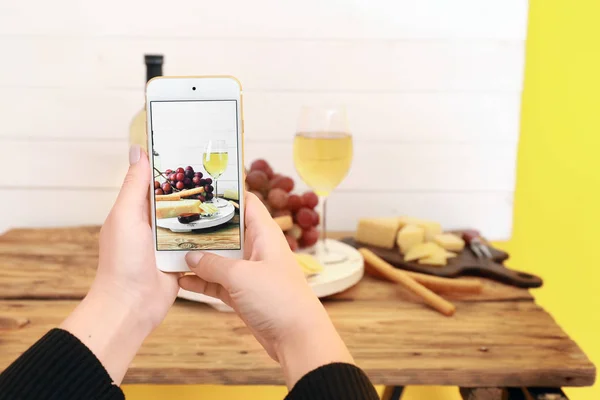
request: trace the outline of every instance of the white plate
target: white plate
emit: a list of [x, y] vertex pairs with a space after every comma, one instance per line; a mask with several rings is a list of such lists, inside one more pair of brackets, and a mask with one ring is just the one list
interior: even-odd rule
[[230, 203], [228, 201], [226, 206], [218, 209], [219, 211], [211, 217], [201, 217], [201, 219], [188, 224], [181, 224], [176, 217], [174, 218], [157, 219], [157, 226], [171, 230], [171, 231], [179, 233], [184, 232], [190, 232], [193, 230], [211, 228], [223, 224], [231, 220], [235, 214], [235, 207]]
[[[354, 248], [339, 241], [327, 239], [327, 247], [336, 252], [347, 254], [347, 259], [343, 262], [324, 266], [324, 270], [319, 274], [308, 279], [308, 282], [314, 293], [320, 298], [329, 296], [343, 291], [353, 286], [362, 279], [364, 272], [364, 261], [362, 255]], [[180, 289], [178, 297], [189, 300], [208, 304], [219, 311], [232, 312], [231, 308], [219, 300], [205, 295]]]

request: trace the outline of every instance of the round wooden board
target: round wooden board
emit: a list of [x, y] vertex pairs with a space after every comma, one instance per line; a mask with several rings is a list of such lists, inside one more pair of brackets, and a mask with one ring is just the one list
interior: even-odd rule
[[[345, 261], [338, 263], [324, 266], [324, 270], [319, 274], [308, 278], [308, 283], [317, 297], [321, 298], [333, 295], [343, 291], [353, 286], [362, 279], [364, 272], [364, 261], [362, 255], [353, 247], [341, 242], [327, 238], [327, 246], [333, 251], [344, 254], [348, 257]], [[219, 311], [231, 312], [233, 310], [221, 301], [208, 296], [180, 289], [178, 297], [189, 300], [208, 304]]]

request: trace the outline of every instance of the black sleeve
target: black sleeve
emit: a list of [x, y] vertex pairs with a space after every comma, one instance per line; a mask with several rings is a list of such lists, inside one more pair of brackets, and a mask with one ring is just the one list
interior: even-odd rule
[[114, 385], [109, 375], [98, 359], [84, 344], [68, 332], [60, 329], [54, 329], [49, 332], [11, 364], [0, 376], [0, 400], [33, 400], [52, 399], [69, 400], [73, 399], [118, 400], [124, 400], [124, 395], [118, 386]]
[[286, 400], [299, 400], [303, 399], [318, 400], [336, 400], [340, 399], [351, 400], [379, 400], [379, 397], [374, 387], [364, 372], [359, 368], [353, 365], [344, 363], [333, 363], [318, 368], [310, 372], [301, 378], [295, 385], [286, 397]]

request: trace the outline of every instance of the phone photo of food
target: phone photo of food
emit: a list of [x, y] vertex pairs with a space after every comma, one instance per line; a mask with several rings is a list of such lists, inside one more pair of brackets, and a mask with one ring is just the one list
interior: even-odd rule
[[150, 113], [152, 133], [152, 146], [155, 223], [156, 229], [156, 247], [157, 251], [220, 250], [237, 250], [241, 248], [239, 205], [239, 186], [240, 174], [237, 110], [237, 101], [203, 101], [154, 101], [150, 103]]

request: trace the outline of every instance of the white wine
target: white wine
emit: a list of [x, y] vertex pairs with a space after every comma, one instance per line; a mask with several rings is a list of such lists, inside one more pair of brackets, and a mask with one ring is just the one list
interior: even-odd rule
[[294, 164], [302, 180], [320, 196], [326, 196], [339, 185], [347, 174], [351, 166], [353, 151], [352, 138], [350, 134], [341, 132], [300, 132], [295, 135], [294, 146]]
[[[144, 106], [134, 117], [130, 125], [129, 132], [129, 145], [137, 144], [140, 145], [147, 153], [147, 132], [146, 111]], [[146, 73], [146, 81], [158, 76], [162, 76], [162, 69], [164, 57], [161, 55], [145, 55]]]
[[207, 153], [206, 151], [203, 155], [203, 164], [204, 168], [209, 175], [215, 180], [219, 178], [225, 171], [228, 163], [228, 152], [213, 152]]

